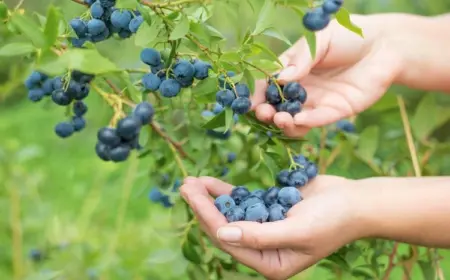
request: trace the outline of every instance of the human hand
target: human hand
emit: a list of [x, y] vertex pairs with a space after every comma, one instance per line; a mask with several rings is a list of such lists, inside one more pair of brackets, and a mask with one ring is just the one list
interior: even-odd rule
[[399, 48], [395, 48], [390, 36], [385, 36], [383, 31], [384, 21], [384, 16], [352, 16], [352, 20], [363, 29], [365, 38], [360, 37], [341, 26], [334, 20], [327, 28], [317, 33], [317, 48], [315, 61], [312, 59], [306, 39], [303, 38], [279, 57], [284, 67], [278, 79], [281, 84], [292, 81], [299, 81], [305, 88], [308, 94], [308, 98], [302, 111], [293, 117], [287, 112], [277, 112], [272, 105], [265, 103], [265, 91], [268, 84], [263, 80], [257, 82], [252, 102], [257, 118], [266, 123], [273, 123], [283, 130], [286, 135], [292, 137], [303, 136], [311, 128], [330, 124], [344, 118], [352, 116], [366, 109], [377, 101], [394, 81], [401, 70], [401, 57]]
[[300, 188], [305, 199], [288, 211], [286, 220], [268, 223], [242, 222], [228, 223], [224, 216], [215, 207], [211, 195], [215, 197], [224, 194], [230, 194], [232, 189], [231, 185], [212, 177], [186, 178], [180, 190], [183, 197], [189, 204], [193, 210], [202, 228], [216, 246], [233, 256], [236, 260], [254, 269], [269, 279], [287, 279], [314, 264], [344, 245], [363, 236], [363, 226], [358, 220], [357, 212], [354, 208], [356, 201], [354, 189], [354, 181], [343, 178], [332, 176], [318, 176], [305, 187]]

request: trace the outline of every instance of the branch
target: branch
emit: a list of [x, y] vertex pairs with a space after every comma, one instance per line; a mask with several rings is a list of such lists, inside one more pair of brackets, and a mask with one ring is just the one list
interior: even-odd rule
[[168, 142], [169, 142], [170, 146], [177, 150], [178, 152], [182, 157], [187, 159], [193, 163], [195, 163], [195, 160], [188, 155], [185, 151], [180, 143], [175, 141], [168, 135], [163, 131], [157, 123], [153, 122], [150, 125], [155, 132]]
[[71, 1], [81, 5], [83, 5], [87, 7], [89, 5], [82, 0], [71, 0]]
[[385, 274], [383, 278], [383, 280], [387, 280], [390, 279], [390, 274], [395, 266], [394, 259], [397, 253], [397, 252], [399, 245], [397, 242], [394, 242], [394, 245], [392, 251], [389, 255], [388, 267], [387, 268]]

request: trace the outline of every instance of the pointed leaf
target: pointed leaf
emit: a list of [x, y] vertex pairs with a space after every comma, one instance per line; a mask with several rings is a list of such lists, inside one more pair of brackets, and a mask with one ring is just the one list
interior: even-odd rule
[[360, 138], [358, 144], [358, 148], [357, 152], [360, 157], [364, 160], [368, 162], [372, 161], [378, 148], [379, 142], [379, 127], [375, 126], [371, 126], [367, 128], [361, 133]]
[[344, 8], [342, 8], [337, 12], [336, 17], [336, 19], [340, 25], [357, 34], [362, 37], [364, 37], [362, 29], [353, 23], [352, 23], [350, 18], [350, 14], [348, 10]]
[[35, 47], [30, 43], [18, 42], [14, 43], [11, 43], [4, 46], [0, 48], [0, 56], [20, 56], [29, 54], [36, 51]]
[[142, 47], [146, 47], [152, 42], [156, 39], [159, 33], [159, 25], [154, 22], [150, 27], [147, 22], [143, 22], [139, 28], [136, 34], [135, 39], [135, 45], [138, 46]]
[[269, 28], [263, 31], [265, 32], [261, 33], [267, 36], [275, 38], [280, 40], [284, 42], [289, 46], [292, 46], [292, 44], [288, 38], [283, 34], [276, 29], [274, 28]]
[[47, 12], [47, 18], [45, 26], [44, 33], [46, 41], [46, 45], [48, 48], [52, 46], [54, 46], [53, 45], [57, 39], [59, 30], [59, 24], [62, 18], [62, 14], [61, 14], [60, 10], [52, 5], [50, 5]]
[[32, 41], [32, 42], [36, 47], [41, 48], [45, 46], [46, 42], [45, 37], [42, 31], [38, 28], [37, 27], [37, 23], [31, 19], [27, 17], [17, 13], [13, 14], [10, 20], [14, 27], [18, 29], [25, 36]]
[[270, 26], [271, 22], [270, 21], [270, 15], [271, 13], [275, 8], [274, 4], [272, 0], [265, 0], [264, 4], [259, 14], [255, 29], [252, 33], [252, 35], [258, 35], [260, 34], [266, 29]]
[[177, 24], [173, 30], [171, 34], [169, 39], [171, 40], [175, 40], [183, 38], [189, 31], [190, 26], [188, 18], [186, 16], [182, 15], [181, 19]]
[[225, 111], [225, 131], [228, 131], [232, 126], [234, 122], [234, 113], [232, 109], [230, 108], [226, 108]]

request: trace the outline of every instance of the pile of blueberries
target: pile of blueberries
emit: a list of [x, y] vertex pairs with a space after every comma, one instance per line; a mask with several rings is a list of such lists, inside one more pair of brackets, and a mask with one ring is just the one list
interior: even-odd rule
[[250, 98], [250, 90], [248, 86], [244, 84], [238, 83], [233, 83], [230, 78], [234, 77], [236, 74], [232, 71], [228, 71], [226, 75], [222, 74], [219, 77], [219, 86], [221, 89], [216, 94], [216, 99], [217, 103], [224, 107], [228, 107], [232, 109], [234, 113], [239, 114], [243, 114], [247, 113], [250, 109], [252, 104]]
[[307, 101], [307, 93], [305, 89], [297, 82], [291, 82], [284, 85], [280, 85], [275, 82], [273, 78], [269, 80], [269, 85], [266, 90], [266, 99], [269, 104], [273, 105], [278, 112], [287, 112], [293, 116], [298, 113], [301, 112], [303, 104]]
[[100, 159], [105, 161], [122, 162], [128, 158], [132, 150], [136, 149], [138, 150], [142, 148], [139, 143], [139, 137], [141, 128], [152, 121], [154, 114], [154, 108], [149, 102], [142, 102], [136, 106], [130, 115], [118, 121], [116, 128], [108, 127], [103, 127], [98, 131], [97, 136], [98, 141], [95, 148], [96, 153]]
[[71, 19], [70, 24], [78, 38], [72, 38], [72, 44], [77, 47], [82, 47], [85, 42], [88, 41], [95, 43], [103, 41], [116, 34], [123, 39], [131, 37], [133, 33], [136, 33], [144, 20], [139, 11], [132, 11], [124, 9], [119, 9], [115, 8], [116, 0], [85, 0], [84, 3], [90, 7], [91, 20], [84, 20], [80, 18]]
[[[163, 193], [158, 187], [153, 187], [150, 191], [148, 196], [151, 202], [162, 204], [161, 205], [166, 208], [170, 208], [174, 205], [171, 201], [169, 196], [168, 195]], [[170, 191], [174, 193], [178, 191], [182, 184], [180, 180], [178, 178], [173, 185]]]
[[182, 59], [178, 59], [173, 66], [166, 70], [166, 68], [160, 52], [152, 48], [146, 48], [141, 51], [140, 58], [142, 62], [150, 66], [152, 72], [143, 76], [142, 80], [142, 84], [145, 90], [154, 92], [159, 90], [160, 93], [163, 97], [172, 98], [178, 95], [182, 88], [190, 87], [194, 83], [194, 79], [203, 80], [208, 77], [208, 71], [213, 67], [208, 63], [197, 59], [190, 61]]
[[311, 10], [306, 13], [303, 18], [303, 25], [309, 30], [314, 32], [319, 31], [325, 28], [329, 25], [331, 19], [331, 15], [337, 13], [343, 5], [344, 0], [325, 0], [322, 5]]
[[87, 105], [82, 101], [88, 96], [90, 89], [90, 83], [94, 77], [93, 75], [83, 73], [79, 71], [72, 71], [68, 76], [51, 78], [43, 73], [34, 70], [25, 81], [25, 85], [28, 90], [28, 98], [33, 102], [41, 101], [44, 97], [49, 96], [55, 104], [62, 106], [68, 106], [72, 104], [73, 115], [70, 121], [59, 122], [55, 127], [55, 133], [62, 138], [66, 138], [70, 136], [75, 132], [80, 131], [86, 127], [86, 122], [83, 117], [88, 109]]
[[295, 205], [303, 200], [302, 193], [295, 187], [302, 187], [317, 176], [318, 170], [316, 164], [312, 162], [302, 155], [294, 156], [296, 167], [292, 170], [282, 170], [277, 176], [277, 181], [280, 187], [273, 186], [267, 190], [263, 190], [259, 189], [251, 192], [243, 186], [234, 187], [230, 195], [222, 195], [216, 198], [214, 203], [216, 207], [226, 218], [228, 222], [245, 221], [252, 221], [261, 223], [266, 222], [272, 222], [285, 219], [287, 211]]

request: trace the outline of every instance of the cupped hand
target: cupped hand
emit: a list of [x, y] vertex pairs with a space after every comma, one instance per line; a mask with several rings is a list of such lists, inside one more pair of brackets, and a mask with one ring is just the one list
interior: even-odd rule
[[258, 81], [256, 87], [252, 102], [257, 118], [266, 123], [273, 123], [283, 130], [286, 135], [292, 137], [299, 137], [307, 133], [310, 128], [327, 125], [344, 118], [352, 116], [366, 109], [377, 101], [394, 81], [401, 70], [401, 56], [395, 48], [390, 36], [383, 36], [383, 16], [352, 16], [352, 20], [363, 29], [364, 39], [339, 25], [335, 20], [325, 29], [317, 33], [317, 40], [316, 59], [311, 58], [309, 47], [304, 37], [279, 57], [284, 67], [279, 76], [279, 82], [283, 84], [293, 81], [298, 81], [304, 86], [308, 94], [308, 98], [302, 111], [293, 117], [287, 112], [277, 112], [272, 105], [265, 103], [265, 91], [267, 87], [266, 81]]
[[244, 222], [228, 223], [224, 216], [215, 208], [212, 196], [216, 197], [223, 194], [230, 194], [232, 189], [231, 185], [217, 179], [209, 177], [202, 177], [198, 178], [188, 177], [181, 188], [181, 194], [193, 210], [202, 228], [216, 246], [233, 256], [236, 260], [254, 269], [269, 279], [286, 279], [309, 267], [347, 243], [363, 236], [361, 225], [358, 221], [357, 212], [354, 208], [356, 201], [354, 197], [354, 182], [340, 177], [330, 176], [319, 176], [306, 186], [300, 189], [304, 197], [302, 201], [289, 210], [285, 220], [268, 223]]

